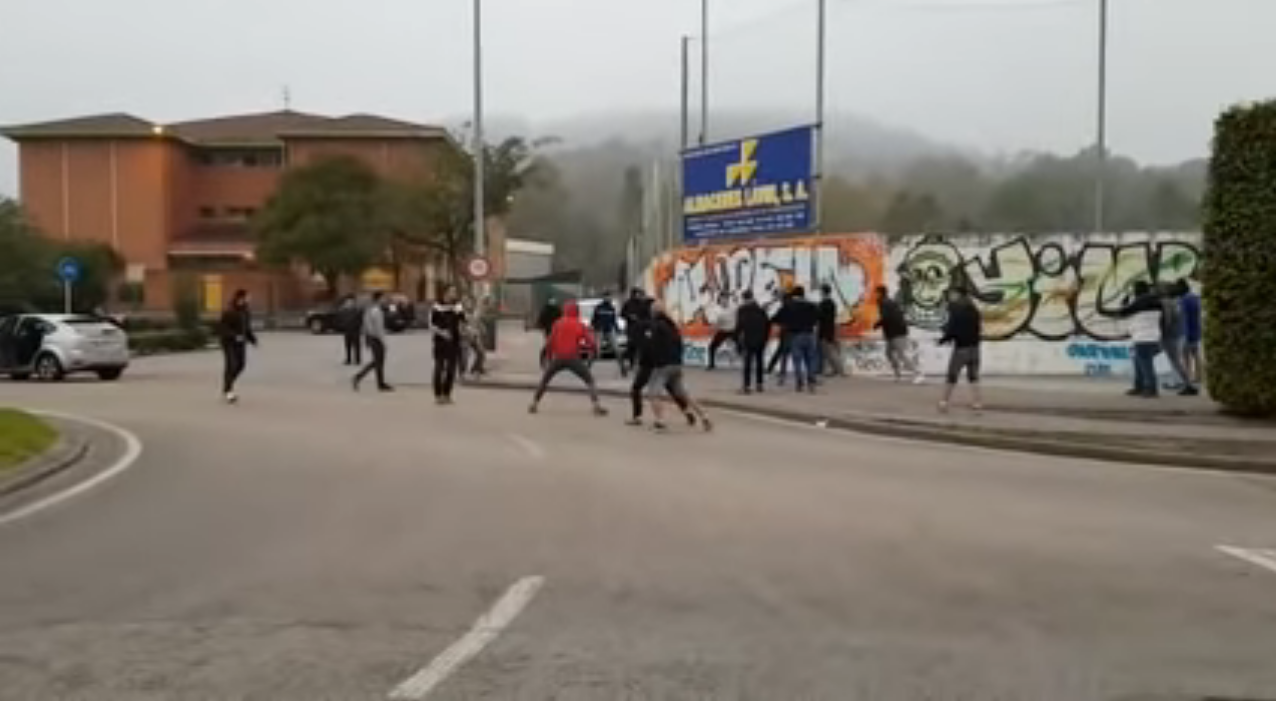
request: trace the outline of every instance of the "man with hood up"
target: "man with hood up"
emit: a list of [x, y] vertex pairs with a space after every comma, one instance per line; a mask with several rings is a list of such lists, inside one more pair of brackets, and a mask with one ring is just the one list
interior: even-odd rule
[[549, 333], [545, 349], [547, 360], [542, 378], [528, 411], [533, 414], [538, 412], [539, 404], [551, 381], [556, 375], [565, 370], [579, 377], [587, 385], [595, 416], [607, 416], [607, 410], [601, 406], [595, 382], [588, 365], [582, 357], [582, 352], [592, 353], [596, 350], [597, 344], [592, 332], [580, 319], [579, 309], [575, 301], [568, 301], [563, 308], [563, 316], [555, 321]]

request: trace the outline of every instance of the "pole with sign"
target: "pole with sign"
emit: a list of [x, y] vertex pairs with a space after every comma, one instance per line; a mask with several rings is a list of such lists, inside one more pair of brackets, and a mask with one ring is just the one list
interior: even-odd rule
[[68, 314], [72, 313], [72, 295], [73, 285], [80, 279], [81, 269], [79, 261], [72, 257], [65, 257], [59, 260], [56, 267], [57, 273], [63, 285], [64, 297], [64, 313]]

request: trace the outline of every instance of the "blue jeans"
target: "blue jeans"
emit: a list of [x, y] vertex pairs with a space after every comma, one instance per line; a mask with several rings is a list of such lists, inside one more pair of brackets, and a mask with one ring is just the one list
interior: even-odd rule
[[797, 384], [800, 388], [807, 383], [814, 385], [819, 371], [819, 351], [815, 335], [811, 333], [801, 333], [793, 335], [792, 342], [792, 355], [794, 362], [794, 370]]
[[1154, 360], [1162, 351], [1160, 342], [1136, 342], [1134, 346], [1134, 390], [1145, 396], [1158, 396], [1158, 386]]

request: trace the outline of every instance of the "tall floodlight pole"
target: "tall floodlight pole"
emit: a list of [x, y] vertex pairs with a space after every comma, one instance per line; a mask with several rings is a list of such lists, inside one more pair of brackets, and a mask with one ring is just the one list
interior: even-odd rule
[[680, 109], [680, 150], [686, 150], [689, 145], [689, 120], [690, 92], [689, 79], [690, 57], [690, 46], [691, 38], [684, 35], [681, 39], [681, 78]]
[[701, 145], [707, 144], [709, 124], [709, 0], [701, 0], [701, 105], [701, 119], [699, 141]]
[[818, 0], [817, 25], [816, 104], [816, 145], [814, 169], [812, 180], [812, 202], [814, 221], [813, 230], [818, 234], [822, 234], [824, 227], [822, 212], [824, 167], [826, 134], [825, 123], [826, 69], [826, 46], [827, 4], [826, 0]]
[[[483, 121], [482, 40], [482, 0], [473, 0], [473, 31], [474, 105], [473, 128], [474, 182], [474, 243], [475, 253], [481, 257], [487, 254], [487, 246], [485, 224], [485, 151]], [[486, 296], [486, 283], [482, 285], [483, 296]]]
[[1108, 0], [1099, 0], [1098, 75], [1097, 121], [1096, 128], [1096, 168], [1094, 186], [1094, 222], [1093, 227], [1095, 233], [1105, 233], [1106, 198], [1107, 128], [1106, 122], [1107, 102], [1107, 55], [1108, 33]]

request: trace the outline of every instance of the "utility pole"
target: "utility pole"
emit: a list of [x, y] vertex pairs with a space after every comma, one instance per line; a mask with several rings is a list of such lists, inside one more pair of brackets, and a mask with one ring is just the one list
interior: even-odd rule
[[[474, 247], [476, 255], [484, 257], [487, 253], [487, 246], [485, 226], [485, 150], [483, 120], [482, 26], [482, 0], [473, 0], [473, 52], [474, 83], [473, 152], [475, 161], [474, 172]], [[482, 296], [486, 296], [486, 282], [480, 286]]]
[[826, 133], [825, 115], [826, 105], [826, 56], [827, 0], [818, 0], [817, 38], [816, 95], [816, 124], [815, 128], [816, 146], [814, 169], [812, 180], [812, 204], [814, 220], [813, 230], [817, 234], [823, 234], [824, 225], [822, 207]]
[[701, 0], [701, 120], [699, 142], [702, 145], [707, 144], [709, 125], [709, 0]]
[[1107, 127], [1106, 123], [1107, 99], [1108, 0], [1099, 0], [1099, 27], [1098, 84], [1096, 139], [1096, 168], [1094, 186], [1094, 233], [1106, 233], [1106, 203]]
[[680, 110], [680, 150], [686, 150], [689, 145], [689, 111], [690, 93], [689, 78], [690, 56], [690, 46], [691, 38], [684, 35], [681, 39], [681, 79]]

